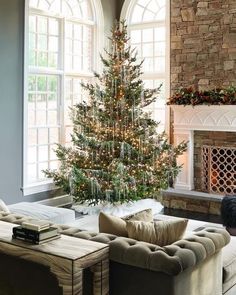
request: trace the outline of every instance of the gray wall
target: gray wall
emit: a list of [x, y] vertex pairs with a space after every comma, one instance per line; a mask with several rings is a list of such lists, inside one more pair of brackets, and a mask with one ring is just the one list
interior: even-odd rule
[[110, 32], [110, 30], [113, 24], [115, 19], [116, 19], [116, 0], [101, 0], [102, 5], [103, 9], [104, 19], [104, 32], [105, 36], [109, 36]]
[[22, 182], [22, 140], [23, 96], [23, 77], [22, 73], [23, 55], [23, 0], [1, 0], [0, 3], [0, 166], [0, 198], [1, 198], [8, 203], [10, 203], [22, 200], [22, 194], [20, 190]]
[[101, 1], [103, 8], [105, 23], [105, 31], [109, 33], [110, 29], [112, 26], [115, 19], [119, 20], [120, 16], [120, 15], [124, 1], [125, 0], [101, 0]]
[[117, 0], [116, 3], [116, 18], [119, 19], [120, 18], [120, 14], [122, 9], [123, 3], [124, 5], [125, 0]]
[[104, 19], [105, 20], [104, 27], [104, 33], [105, 37], [104, 44], [105, 42], [104, 47], [107, 48], [111, 45], [109, 39], [108, 41], [107, 37], [110, 36], [112, 26], [113, 26], [115, 20], [119, 20], [120, 16], [120, 14], [124, 0], [101, 0], [102, 5], [103, 9]]
[[[24, 17], [24, 0], [0, 0], [0, 163], [1, 167], [0, 172], [0, 197], [8, 204], [24, 201], [35, 201], [43, 198], [47, 198], [49, 194], [40, 194], [24, 197], [21, 191], [23, 167], [23, 150], [22, 146], [23, 140], [23, 63]], [[121, 7], [123, 0], [101, 0], [104, 9], [105, 29], [105, 36], [108, 36], [114, 20], [119, 18]]]

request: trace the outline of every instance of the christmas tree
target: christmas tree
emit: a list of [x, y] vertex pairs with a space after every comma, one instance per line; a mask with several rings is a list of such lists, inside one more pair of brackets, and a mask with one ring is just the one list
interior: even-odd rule
[[121, 202], [156, 196], [161, 190], [168, 187], [170, 177], [175, 178], [181, 168], [176, 163], [176, 159], [186, 148], [186, 142], [174, 147], [168, 143], [165, 133], [157, 134], [158, 122], [151, 119], [150, 114], [144, 111], [144, 108], [156, 100], [161, 86], [156, 89], [145, 89], [143, 82], [140, 78], [142, 62], [137, 64], [137, 54], [128, 46], [127, 27], [124, 22], [117, 22], [112, 30], [111, 42], [112, 46], [110, 52], [106, 51], [106, 58], [100, 56], [104, 67], [101, 75], [95, 73], [97, 84], [82, 84], [83, 88], [89, 93], [89, 101], [80, 103], [74, 106], [71, 111], [73, 124], [72, 147], [58, 145], [56, 153], [61, 165], [57, 171], [44, 170], [47, 177], [53, 178], [55, 184], [63, 188], [65, 192], [72, 194], [76, 202], [88, 200], [90, 204], [95, 204], [101, 201]]

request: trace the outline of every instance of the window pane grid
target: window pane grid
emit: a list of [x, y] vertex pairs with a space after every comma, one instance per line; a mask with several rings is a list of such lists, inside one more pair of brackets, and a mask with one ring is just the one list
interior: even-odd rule
[[162, 25], [162, 27], [143, 29], [136, 30], [136, 29], [131, 30], [131, 47], [137, 49], [138, 53], [138, 62], [144, 59], [143, 68], [145, 73], [149, 72], [152, 73], [165, 73], [165, 29]]
[[91, 26], [70, 22], [66, 22], [66, 36], [65, 40], [66, 44], [65, 43], [66, 53], [66, 69], [72, 71], [87, 71], [87, 72], [91, 71], [92, 62], [91, 57], [92, 56], [91, 47], [93, 35]]
[[90, 1], [86, 0], [79, 0], [81, 1], [75, 0], [30, 0], [29, 5], [32, 8], [38, 9], [50, 12], [51, 13], [68, 17], [77, 17], [83, 19], [87, 19], [92, 20], [93, 18], [91, 6]]
[[153, 1], [147, 0], [140, 0], [142, 1], [137, 1], [136, 5], [134, 6], [133, 11], [131, 17], [131, 23], [139, 23], [153, 21], [157, 21], [164, 20], [166, 16], [166, 6], [165, 0], [151, 0]]
[[[79, 2], [76, 0], [49, 0], [45, 1], [41, 0], [31, 0], [29, 6], [40, 10], [33, 10], [29, 17], [29, 64], [28, 91], [28, 122], [27, 183], [34, 183], [46, 179], [41, 169], [57, 169], [59, 163], [55, 153], [56, 143], [69, 144], [71, 140], [70, 135], [72, 128], [68, 107], [82, 100], [80, 81], [87, 79], [83, 77], [90, 76], [93, 64], [92, 53], [93, 44], [92, 46], [94, 28], [92, 23], [88, 24], [82, 20], [85, 15], [91, 14], [89, 0], [83, 0]], [[69, 77], [71, 85], [68, 94], [63, 84]], [[59, 12], [67, 18], [61, 18], [54, 15], [55, 11]], [[68, 17], [73, 16], [72, 11], [77, 14], [77, 19], [69, 20]], [[87, 21], [93, 19], [87, 17]], [[67, 76], [70, 72], [73, 76]], [[44, 10], [45, 14], [41, 12]]]
[[30, 32], [29, 39], [29, 65], [33, 66], [53, 68], [58, 68], [58, 50], [59, 44], [58, 46], [59, 38], [59, 21], [54, 18], [44, 17], [45, 16], [30, 15], [30, 23], [29, 28]]
[[70, 116], [70, 107], [78, 103], [89, 100], [88, 99], [88, 93], [83, 90], [81, 86], [81, 82], [87, 83], [92, 81], [92, 79], [82, 79], [78, 77], [74, 77], [68, 76], [65, 79], [65, 104], [64, 108], [65, 110], [64, 114], [65, 134], [65, 143], [67, 146], [70, 145], [71, 139], [70, 133], [71, 135], [73, 128], [72, 122]]
[[48, 169], [50, 166], [50, 162], [55, 160], [52, 156], [52, 148], [56, 144], [52, 141], [59, 142], [60, 127], [58, 107], [59, 101], [58, 102], [59, 86], [59, 77], [54, 75], [29, 75], [28, 94], [28, 174], [28, 178], [33, 182], [37, 180], [43, 180], [44, 176], [41, 169]]
[[137, 0], [133, 6], [129, 16], [126, 18], [128, 19], [130, 34], [130, 43], [132, 50], [134, 47], [137, 51], [137, 62], [144, 60], [143, 65], [143, 76], [145, 87], [150, 88], [159, 87], [160, 83], [163, 83], [161, 91], [156, 102], [145, 108], [151, 113], [152, 118], [160, 122], [158, 129], [158, 131], [163, 131], [165, 128], [165, 118], [166, 74], [166, 4], [166, 0]]
[[[91, 6], [89, 0], [30, 0], [30, 8], [29, 23], [29, 67], [28, 88], [28, 136], [27, 159], [27, 183], [35, 183], [46, 179], [41, 169], [57, 169], [59, 164], [55, 153], [56, 143], [60, 143], [69, 145], [71, 141], [70, 135], [72, 130], [72, 125], [69, 115], [68, 107], [85, 99], [85, 97], [81, 92], [80, 82], [93, 76], [91, 71], [93, 64], [92, 53], [94, 24], [91, 20], [93, 20]], [[70, 87], [65, 86], [68, 79]]]
[[44, 177], [41, 171], [43, 169], [47, 169], [56, 164], [58, 164], [57, 158], [55, 152], [56, 146], [55, 144], [51, 144], [45, 145], [39, 144], [41, 145], [32, 145], [28, 147], [28, 165], [30, 173], [30, 174], [35, 176], [36, 177], [30, 180], [34, 181], [32, 180], [42, 179], [43, 181]]
[[165, 91], [166, 93], [165, 86], [165, 80], [164, 78], [162, 79], [149, 80], [145, 79], [143, 80], [144, 82], [145, 88], [155, 88], [160, 86], [161, 83], [162, 85], [162, 87], [157, 100], [153, 103], [145, 108], [145, 109], [151, 113], [151, 117], [155, 120], [161, 123], [159, 124], [158, 128], [158, 131], [163, 131], [165, 127]]

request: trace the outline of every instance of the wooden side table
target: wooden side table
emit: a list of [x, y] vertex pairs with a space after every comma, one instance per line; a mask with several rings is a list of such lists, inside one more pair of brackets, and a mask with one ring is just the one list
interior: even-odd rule
[[93, 272], [93, 295], [109, 295], [109, 264], [108, 255], [109, 249], [106, 244], [99, 243], [77, 238], [64, 235], [61, 235], [61, 238], [39, 245], [33, 245], [23, 241], [12, 239], [12, 228], [17, 225], [1, 221], [0, 222], [0, 252], [25, 259], [31, 261], [50, 267], [50, 271], [57, 277], [60, 286], [63, 290], [63, 294], [68, 295], [83, 294], [83, 269], [88, 268]]

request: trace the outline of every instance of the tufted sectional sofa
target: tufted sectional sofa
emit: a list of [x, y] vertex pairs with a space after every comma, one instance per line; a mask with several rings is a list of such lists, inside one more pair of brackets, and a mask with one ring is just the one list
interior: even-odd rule
[[[64, 225], [57, 225], [59, 231], [63, 234], [99, 242], [104, 243], [109, 243], [110, 249], [110, 295], [117, 295], [221, 295], [219, 294], [231, 295], [236, 294], [236, 259], [232, 253], [235, 251], [236, 247], [230, 243], [230, 236], [224, 229], [218, 228], [207, 228], [193, 233], [186, 238], [164, 247], [160, 247], [155, 245], [137, 241], [132, 239], [120, 237], [108, 234], [88, 232]], [[9, 213], [0, 212], [0, 220], [17, 224], [21, 224], [24, 220], [29, 220], [32, 218]], [[60, 294], [61, 290], [56, 285], [49, 295]], [[28, 284], [26, 294], [32, 295], [36, 295], [35, 290], [30, 293]], [[88, 295], [92, 292], [88, 287], [83, 295]], [[84, 277], [85, 281], [90, 279], [90, 275], [85, 273]], [[0, 293], [1, 294], [11, 294], [20, 295], [20, 293]], [[222, 254], [228, 258], [223, 258], [223, 269], [222, 266]], [[52, 277], [50, 284], [55, 285]], [[0, 274], [0, 291], [1, 289], [1, 272]], [[228, 251], [224, 251], [228, 246]]]

